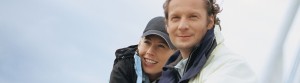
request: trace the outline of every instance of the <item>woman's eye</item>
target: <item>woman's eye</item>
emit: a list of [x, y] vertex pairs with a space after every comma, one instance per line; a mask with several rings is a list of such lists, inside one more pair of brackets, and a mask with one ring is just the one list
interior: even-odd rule
[[163, 45], [158, 45], [158, 47], [163, 48], [167, 48]]
[[149, 45], [150, 43], [150, 41], [146, 41], [148, 40], [144, 41], [145, 44]]

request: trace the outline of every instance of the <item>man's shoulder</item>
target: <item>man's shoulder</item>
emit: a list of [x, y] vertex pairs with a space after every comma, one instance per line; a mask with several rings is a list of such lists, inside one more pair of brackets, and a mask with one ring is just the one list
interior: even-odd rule
[[[212, 79], [226, 80], [228, 81], [221, 82], [221, 81], [216, 83], [237, 83], [240, 81], [234, 82], [233, 82], [234, 80], [230, 78], [234, 78], [238, 80], [253, 81], [255, 81], [255, 75], [249, 64], [247, 62], [245, 58], [240, 55], [237, 54], [230, 50], [225, 46], [224, 45], [220, 45], [219, 47], [217, 46], [210, 57], [209, 58], [205, 65], [200, 74], [202, 74], [196, 77], [198, 81], [214, 81], [216, 81]], [[249, 83], [247, 82], [239, 82], [242, 83]], [[228, 77], [229, 76], [231, 77]]]
[[219, 44], [213, 51], [211, 54], [211, 55], [208, 60], [209, 61], [222, 61], [226, 62], [228, 60], [241, 61], [245, 61], [245, 58], [242, 56], [236, 53], [230, 49], [228, 48], [223, 44]]
[[[226, 69], [235, 69], [241, 67], [249, 68], [250, 70], [250, 68], [245, 58], [240, 55], [237, 54], [232, 51], [222, 44], [222, 45], [216, 47], [216, 48], [208, 59], [202, 71], [208, 73], [206, 74], [212, 73], [217, 71], [226, 72], [227, 72]], [[241, 66], [242, 65], [244, 66]]]

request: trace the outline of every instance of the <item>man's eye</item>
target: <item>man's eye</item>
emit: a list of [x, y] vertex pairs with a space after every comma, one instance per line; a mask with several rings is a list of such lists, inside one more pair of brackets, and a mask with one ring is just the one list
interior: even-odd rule
[[199, 18], [196, 16], [190, 16], [190, 19], [195, 20]]
[[178, 21], [179, 19], [179, 17], [173, 17], [172, 16], [171, 21]]

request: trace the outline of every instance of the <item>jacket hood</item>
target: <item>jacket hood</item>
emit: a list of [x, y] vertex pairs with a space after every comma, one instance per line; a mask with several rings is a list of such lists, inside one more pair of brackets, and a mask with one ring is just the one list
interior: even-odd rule
[[117, 49], [115, 53], [116, 58], [114, 62], [115, 65], [119, 60], [127, 58], [133, 58], [138, 46], [136, 45], [132, 45], [124, 48]]

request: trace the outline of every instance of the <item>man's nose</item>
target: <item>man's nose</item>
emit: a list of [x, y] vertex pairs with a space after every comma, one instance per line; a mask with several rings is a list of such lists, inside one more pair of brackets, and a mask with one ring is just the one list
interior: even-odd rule
[[182, 19], [181, 21], [180, 19], [179, 27], [178, 25], [179, 30], [186, 30], [188, 27], [188, 23], [186, 19]]

